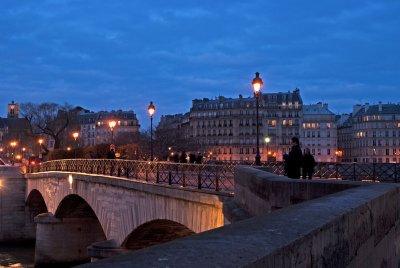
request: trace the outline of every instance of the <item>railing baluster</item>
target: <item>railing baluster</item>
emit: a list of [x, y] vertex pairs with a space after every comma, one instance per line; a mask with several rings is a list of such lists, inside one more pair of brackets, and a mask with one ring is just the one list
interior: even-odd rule
[[202, 176], [201, 175], [202, 167], [203, 166], [199, 167], [198, 178], [198, 189], [201, 189], [202, 187], [202, 182], [201, 184]]
[[160, 164], [156, 163], [156, 183], [159, 183], [159, 165]]

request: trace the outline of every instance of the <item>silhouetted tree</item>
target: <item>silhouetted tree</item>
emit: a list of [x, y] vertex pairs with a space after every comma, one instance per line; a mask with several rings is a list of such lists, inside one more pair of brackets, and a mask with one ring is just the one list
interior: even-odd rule
[[72, 109], [71, 105], [66, 104], [62, 106], [58, 104], [54, 103], [43, 103], [39, 104], [31, 103], [22, 103], [20, 107], [20, 111], [22, 116], [29, 122], [30, 126], [30, 134], [34, 136], [42, 134], [48, 135], [54, 139], [54, 148], [56, 149], [60, 148], [61, 139], [63, 132], [68, 126], [70, 122], [71, 118], [71, 114], [69, 113]]

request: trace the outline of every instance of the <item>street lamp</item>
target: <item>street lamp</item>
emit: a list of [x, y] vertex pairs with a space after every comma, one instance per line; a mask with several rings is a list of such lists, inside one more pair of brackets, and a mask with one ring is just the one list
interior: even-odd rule
[[74, 158], [76, 158], [76, 151], [78, 146], [77, 145], [77, 140], [79, 137], [79, 132], [74, 132], [72, 133], [72, 137], [73, 137], [75, 142], [75, 146], [73, 147], [75, 147], [74, 152]]
[[114, 141], [114, 129], [116, 125], [116, 121], [113, 120], [108, 122], [111, 132], [111, 142], [113, 145]]
[[155, 106], [154, 106], [152, 101], [151, 100], [149, 107], [148, 105], [148, 110], [150, 117], [150, 124], [151, 122], [150, 129], [150, 137], [151, 135], [150, 144], [150, 161], [153, 161], [153, 152], [152, 135], [153, 131], [152, 130], [152, 126], [153, 116], [155, 112]]
[[254, 74], [256, 75], [252, 82], [252, 84], [256, 101], [256, 151], [255, 162], [256, 166], [260, 166], [261, 164], [260, 158], [259, 141], [259, 98], [261, 94], [261, 88], [263, 84], [262, 80], [259, 76], [259, 71]]
[[42, 159], [42, 154], [41, 153], [42, 149], [42, 145], [44, 141], [41, 137], [38, 141], [39, 145], [39, 149], [38, 156], [39, 159]]
[[13, 150], [12, 149], [12, 153], [11, 162], [13, 166], [14, 164], [15, 148], [17, 146], [17, 142], [16, 141], [12, 141], [11, 143], [10, 141], [10, 146], [11, 146]]
[[264, 141], [266, 145], [267, 156], [267, 160], [268, 162], [268, 158], [270, 154], [268, 147], [268, 145], [271, 140], [269, 137], [265, 137]]

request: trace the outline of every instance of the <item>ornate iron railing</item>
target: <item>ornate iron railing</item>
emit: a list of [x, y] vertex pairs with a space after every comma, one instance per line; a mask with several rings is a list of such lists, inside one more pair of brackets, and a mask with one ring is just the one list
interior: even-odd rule
[[54, 171], [77, 172], [91, 174], [99, 174], [118, 177], [123, 177], [129, 179], [161, 184], [176, 185], [184, 187], [233, 193], [234, 187], [234, 181], [233, 177], [235, 165], [189, 164], [165, 162], [152, 162], [144, 161], [122, 160], [92, 159], [64, 159], [44, 162], [34, 166], [27, 166], [27, 173]]
[[[234, 171], [236, 166], [241, 165], [255, 166], [255, 162], [234, 162], [216, 161], [212, 163], [196, 164], [189, 164], [166, 162], [156, 162], [125, 160], [85, 159], [65, 159], [45, 162], [34, 166], [27, 166], [27, 173], [50, 171], [55, 171], [78, 172], [92, 174], [99, 174], [149, 182], [172, 185], [177, 185], [185, 187], [233, 193], [234, 189]], [[390, 163], [373, 163], [369, 164], [347, 163], [318, 163], [312, 178], [363, 181], [392, 182], [399, 182], [400, 170], [400, 164]], [[272, 172], [278, 175], [285, 175], [284, 166], [284, 162], [262, 162], [262, 167], [267, 167]]]
[[[335, 179], [342, 180], [365, 181], [388, 182], [400, 182], [400, 164], [394, 163], [338, 163], [320, 162], [315, 165], [313, 178], [318, 179]], [[269, 168], [271, 172], [280, 175], [285, 175], [284, 162], [273, 161], [269, 162], [262, 162], [260, 166]], [[228, 165], [230, 170], [234, 170], [234, 167], [238, 165], [244, 165], [255, 166], [255, 162], [250, 161], [246, 162], [240, 161], [214, 161], [209, 163], [216, 165]]]

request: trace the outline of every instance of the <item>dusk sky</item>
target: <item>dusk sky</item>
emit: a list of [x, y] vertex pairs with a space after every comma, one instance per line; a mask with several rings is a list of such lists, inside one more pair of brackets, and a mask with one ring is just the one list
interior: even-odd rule
[[192, 99], [217, 96], [236, 97], [240, 94], [251, 96], [250, 84], [255, 72], [259, 71], [265, 83], [264, 92], [289, 91], [299, 87], [304, 101], [309, 104], [321, 101], [329, 103], [331, 110], [337, 113], [349, 112], [355, 103], [400, 102], [400, 15], [400, 0], [372, 1], [357, 0], [317, 1], [268, 1], [264, 0], [250, 1], [179, 1], [173, 0], [151, 1], [118, 0], [110, 1], [88, 0], [36, 0], [0, 0], [0, 116], [6, 116], [6, 104], [12, 100], [19, 102], [40, 102], [47, 101], [79, 105], [94, 111], [115, 109], [134, 110], [144, 128], [148, 127], [147, 107], [150, 101], [154, 101], [158, 121], [160, 114], [184, 113], [190, 109]]

